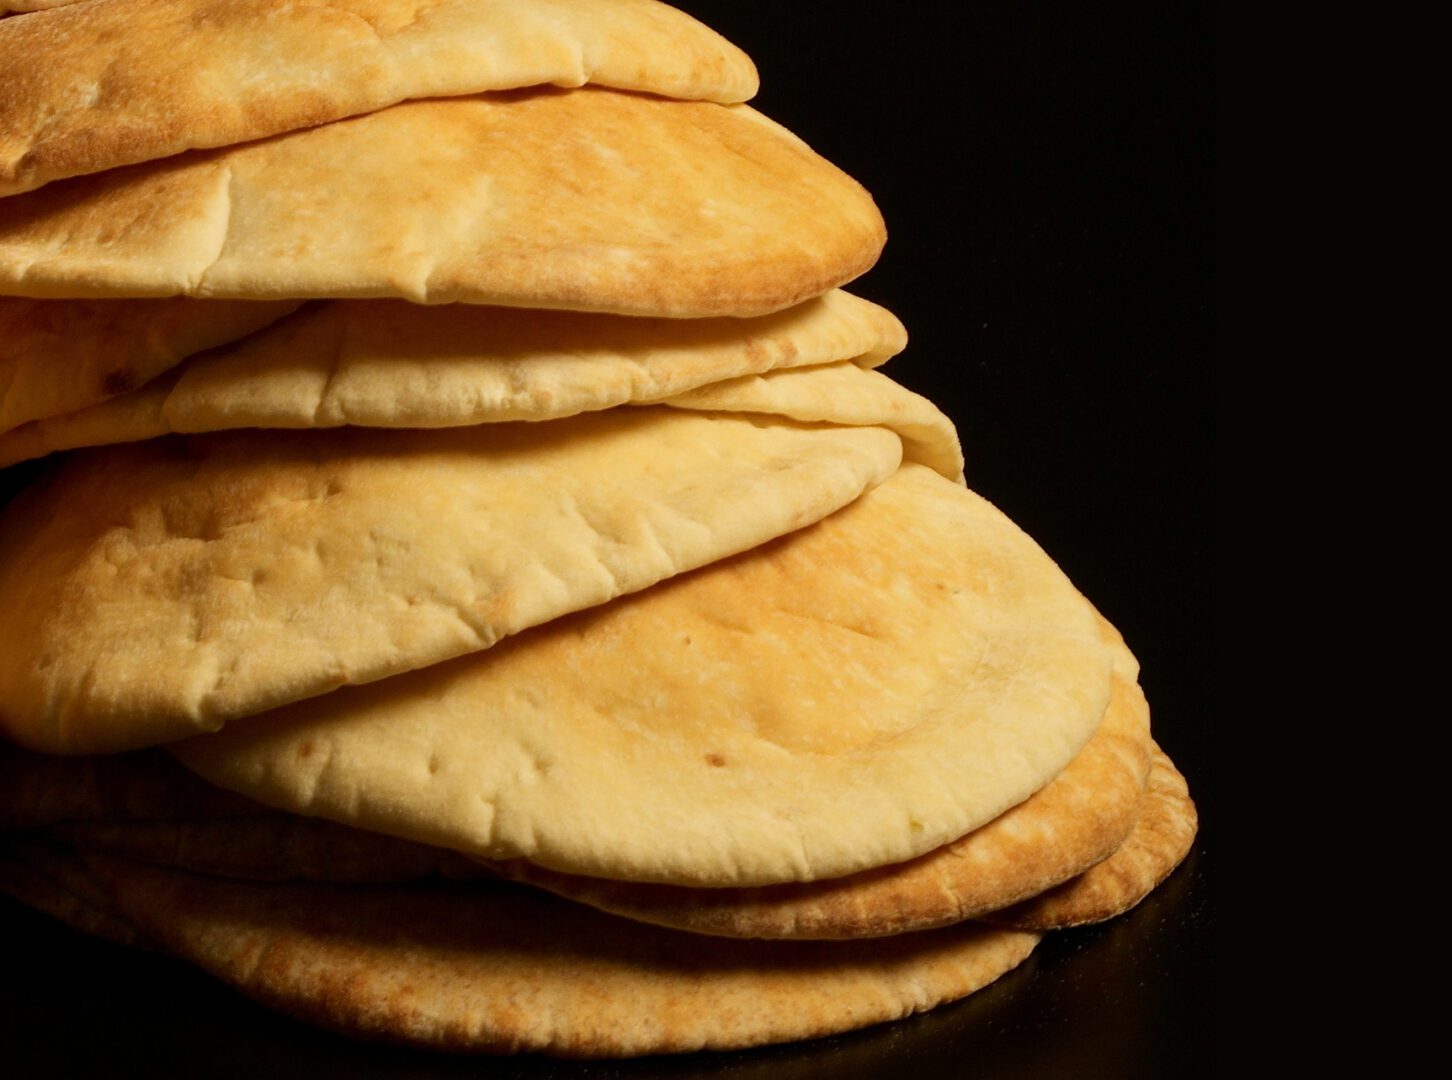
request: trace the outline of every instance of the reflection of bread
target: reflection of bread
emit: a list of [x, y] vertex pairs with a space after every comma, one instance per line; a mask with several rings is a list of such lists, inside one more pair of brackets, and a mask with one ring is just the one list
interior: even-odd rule
[[[337, 0], [325, 4], [278, 3], [274, 0], [91, 0], [84, 8], [9, 26], [0, 46], [0, 198], [56, 180], [170, 156], [191, 149], [232, 145], [377, 110], [411, 98], [444, 97], [546, 84], [577, 86], [589, 83], [686, 99], [745, 101], [757, 91], [756, 71], [748, 58], [714, 32], [672, 8], [647, 0]], [[0, 0], [0, 11], [61, 6], [54, 0]]]

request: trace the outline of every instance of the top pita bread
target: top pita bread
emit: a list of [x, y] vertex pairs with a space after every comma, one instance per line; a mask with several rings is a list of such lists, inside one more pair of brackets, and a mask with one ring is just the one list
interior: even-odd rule
[[587, 87], [575, 91], [539, 90], [417, 102], [244, 146], [187, 155], [56, 184], [0, 203], [0, 292], [51, 298], [190, 295], [229, 299], [392, 296], [424, 303], [466, 302], [680, 317], [763, 314], [793, 305], [856, 277], [875, 262], [886, 236], [882, 218], [867, 192], [798, 139], [748, 107], [674, 101]]
[[546, 84], [573, 88], [588, 83], [682, 98], [738, 103], [754, 95], [758, 81], [751, 60], [709, 28], [656, 0], [332, 0], [325, 4], [284, 3], [279, 0], [93, 0], [82, 8], [5, 25], [0, 38], [0, 197], [30, 190], [51, 181], [175, 155], [189, 149], [227, 146], [380, 109], [410, 98], [443, 97]]

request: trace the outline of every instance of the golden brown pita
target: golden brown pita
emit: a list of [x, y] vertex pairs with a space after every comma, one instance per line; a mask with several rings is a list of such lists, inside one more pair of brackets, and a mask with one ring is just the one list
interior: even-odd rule
[[72, 180], [0, 201], [0, 291], [37, 297], [192, 296], [239, 299], [391, 296], [430, 304], [457, 301], [675, 317], [742, 316], [778, 311], [845, 283], [872, 266], [886, 237], [881, 217], [867, 192], [790, 133], [750, 109], [584, 88], [576, 91], [542, 90], [408, 103], [361, 117], [226, 150], [200, 152]]
[[721, 888], [835, 877], [915, 857], [958, 838], [1028, 797], [1061, 771], [1097, 730], [1109, 699], [1112, 658], [1091, 608], [1031, 540], [981, 498], [921, 466], [912, 465], [820, 524], [577, 618], [555, 620], [479, 656], [339, 692], [168, 747], [208, 781], [280, 808], [491, 858], [522, 858], [566, 873]]
[[112, 301], [43, 301], [0, 296], [0, 442], [10, 430], [36, 420], [74, 412], [142, 386], [193, 353], [242, 338], [284, 316], [298, 306], [298, 301], [254, 302], [175, 299]]
[[[901, 350], [907, 337], [897, 319], [881, 307], [836, 290], [786, 311], [752, 319], [669, 320], [468, 305], [424, 307], [400, 301], [344, 301], [317, 303], [229, 348], [194, 357], [165, 378], [98, 405], [31, 423], [0, 436], [0, 465], [77, 447], [248, 427], [311, 428], [345, 425], [427, 428], [519, 420], [550, 420], [625, 404], [664, 401], [708, 383], [780, 369], [848, 361], [863, 367], [876, 366]], [[843, 423], [854, 415], [892, 416], [897, 429], [921, 444], [923, 415], [930, 416], [929, 448], [946, 441], [950, 458], [957, 448], [950, 424], [921, 398], [875, 382], [873, 388], [827, 387]], [[773, 413], [771, 399], [751, 410], [743, 389], [693, 406]], [[160, 304], [208, 306], [200, 301], [96, 301], [90, 307]], [[10, 301], [44, 309], [82, 302]], [[831, 415], [797, 412], [786, 412], [798, 419], [831, 420]], [[64, 368], [63, 357], [47, 357], [49, 372]], [[943, 464], [944, 472], [962, 468], [960, 461]]]
[[1074, 880], [1029, 901], [987, 917], [995, 923], [1029, 929], [1057, 929], [1108, 920], [1136, 906], [1173, 871], [1188, 854], [1197, 831], [1198, 817], [1184, 778], [1160, 748], [1155, 745], [1153, 765], [1139, 819], [1127, 840], [1113, 855]]
[[901, 440], [885, 428], [850, 428], [645, 408], [590, 414], [546, 424], [500, 424], [426, 432], [349, 430], [157, 440], [78, 455], [0, 511], [0, 606], [9, 613], [0, 629], [0, 725], [20, 744], [52, 752], [109, 752], [180, 738], [282, 704], [489, 647], [502, 637], [747, 549], [821, 518], [894, 472], [901, 458]]
[[890, 939], [855, 942], [742, 942], [684, 934], [618, 919], [532, 891], [502, 884], [365, 887], [247, 883], [195, 877], [87, 855], [118, 912], [154, 942], [264, 1003], [315, 1024], [351, 1034], [459, 1052], [539, 1052], [572, 1057], [610, 1057], [744, 1047], [815, 1037], [910, 1015], [978, 990], [1026, 958], [1039, 935], [968, 924]]
[[1114, 853], [1134, 826], [1150, 758], [1148, 711], [1138, 687], [1116, 675], [1115, 692], [1101, 727], [1079, 755], [1040, 791], [988, 824], [918, 859], [833, 880], [749, 889], [699, 889], [620, 882], [550, 872], [521, 860], [488, 864], [498, 873], [617, 915], [697, 933], [734, 937], [836, 939], [884, 936], [942, 926], [982, 916], [1053, 887]]
[[97, 0], [44, 20], [16, 20], [0, 37], [0, 197], [23, 192], [55, 180], [163, 158], [191, 149], [230, 146], [377, 110], [411, 98], [446, 97], [545, 84], [573, 87], [589, 83], [684, 98], [734, 102], [749, 99], [757, 89], [756, 69], [741, 51], [689, 16], [653, 0], [334, 0], [326, 4], [283, 3], [278, 0]]

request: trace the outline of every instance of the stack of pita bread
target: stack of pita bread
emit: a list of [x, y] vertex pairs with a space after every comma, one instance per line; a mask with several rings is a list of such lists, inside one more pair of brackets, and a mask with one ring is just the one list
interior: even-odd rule
[[654, 0], [336, 0], [325, 7], [266, 0], [88, 0], [0, 21], [0, 464], [46, 459], [0, 517], [0, 730], [16, 745], [0, 750], [0, 886], [84, 930], [184, 957], [267, 1004], [341, 1031], [450, 1049], [617, 1056], [786, 1042], [895, 1018], [966, 995], [1023, 961], [1044, 931], [1108, 918], [1136, 904], [1187, 852], [1196, 823], [1183, 780], [1153, 742], [1133, 654], [1032, 540], [965, 486], [953, 425], [930, 403], [874, 370], [906, 344], [892, 314], [839, 288], [873, 265], [886, 235], [877, 208], [859, 185], [751, 107], [754, 66], [714, 32]]

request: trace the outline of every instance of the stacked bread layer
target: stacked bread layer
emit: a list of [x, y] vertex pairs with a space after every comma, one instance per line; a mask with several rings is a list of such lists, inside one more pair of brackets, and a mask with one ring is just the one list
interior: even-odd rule
[[[876, 260], [885, 232], [868, 195], [799, 140], [739, 102], [755, 88], [748, 60], [712, 33], [655, 4], [360, 2], [315, 10], [253, 3], [93, 1], [0, 23], [0, 69], [25, 77], [0, 214], [0, 317], [16, 346], [0, 358], [0, 463], [72, 452], [0, 513], [0, 602], [13, 613], [0, 654], [0, 727], [32, 752], [14, 751], [7, 889], [85, 929], [179, 953], [278, 1008], [351, 1032], [459, 1049], [617, 1055], [780, 1042], [888, 1019], [967, 994], [1024, 958], [1041, 931], [1109, 916], [1137, 902], [1187, 851], [1195, 819], [1177, 772], [1153, 747], [1133, 656], [1031, 539], [961, 485], [962, 459], [949, 421], [875, 370], [906, 341], [893, 316], [838, 289]], [[166, 78], [102, 85], [81, 100], [38, 61], [100, 72], [171, 40]], [[237, 70], [275, 62], [266, 89], [200, 67], [179, 34], [199, 24], [235, 49]], [[340, 74], [301, 88], [304, 46], [328, 53]]]

